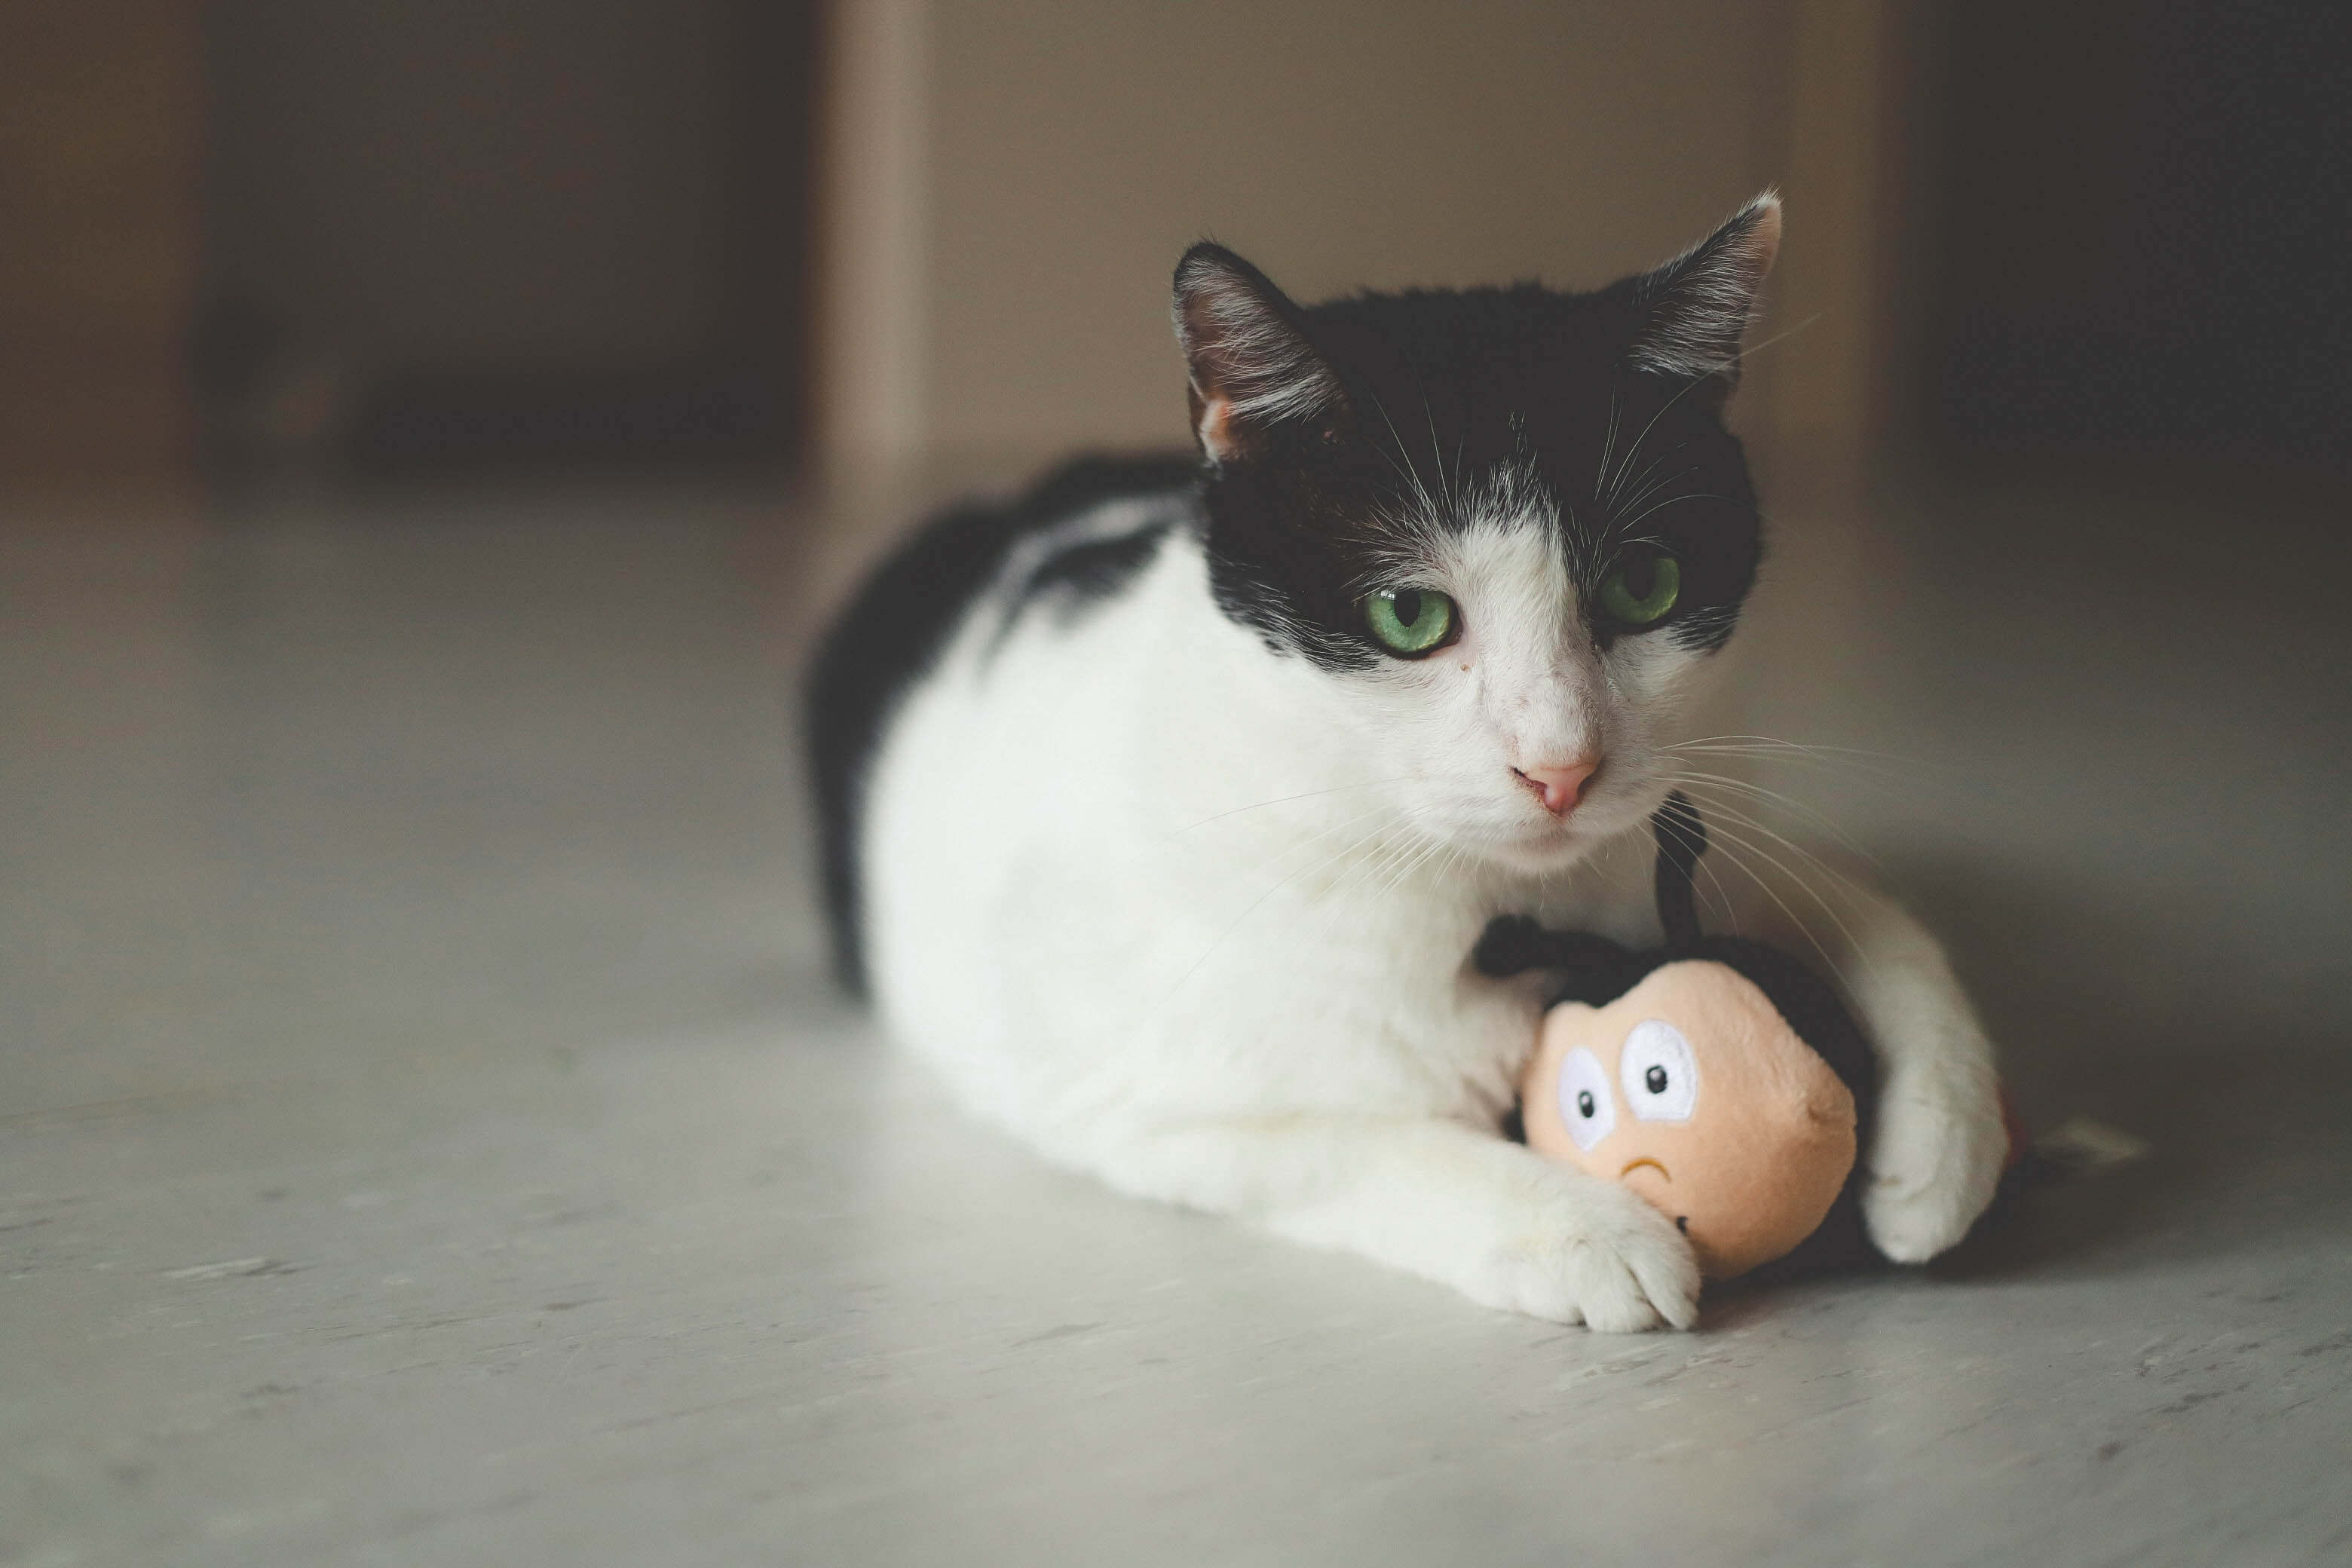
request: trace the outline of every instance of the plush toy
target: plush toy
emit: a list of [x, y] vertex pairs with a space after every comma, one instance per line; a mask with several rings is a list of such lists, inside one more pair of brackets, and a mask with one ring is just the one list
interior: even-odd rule
[[1761, 942], [1700, 934], [1692, 877], [1707, 841], [1696, 810], [1677, 792], [1655, 816], [1655, 898], [1665, 944], [1637, 952], [1595, 935], [1548, 931], [1525, 916], [1500, 916], [1488, 925], [1473, 955], [1477, 969], [1495, 977], [1541, 968], [1556, 974], [1536, 1053], [1522, 1079], [1520, 1110], [1524, 1139], [1536, 1151], [1635, 1189], [1685, 1230], [1706, 1278], [1725, 1280], [1780, 1258], [1803, 1268], [1873, 1257], [1859, 1220], [1857, 1153], [1867, 1135], [1875, 1088], [1874, 1066], [1863, 1034], [1832, 987], [1803, 963]]

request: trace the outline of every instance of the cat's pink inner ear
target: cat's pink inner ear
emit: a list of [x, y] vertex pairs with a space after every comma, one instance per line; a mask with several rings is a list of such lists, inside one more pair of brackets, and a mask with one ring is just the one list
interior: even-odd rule
[[1175, 275], [1174, 324], [1188, 363], [1195, 429], [1206, 456], [1220, 463], [1240, 457], [1274, 424], [1326, 415], [1342, 400], [1337, 378], [1307, 337], [1301, 313], [1261, 272], [1233, 252], [1205, 242], [1188, 250]]
[[1231, 426], [1232, 405], [1229, 399], [1222, 395], [1213, 395], [1199, 399], [1196, 432], [1202, 449], [1213, 460], [1222, 463], [1236, 456], [1237, 447]]

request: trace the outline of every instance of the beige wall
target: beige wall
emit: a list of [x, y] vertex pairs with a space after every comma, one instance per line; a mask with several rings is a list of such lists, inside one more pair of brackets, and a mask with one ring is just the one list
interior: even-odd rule
[[187, 0], [78, 0], [77, 5], [0, 5], [0, 492], [174, 488], [183, 482], [191, 458], [192, 425], [184, 356], [198, 268], [197, 176], [204, 114], [195, 6]]
[[[1181, 369], [1167, 329], [1166, 279], [1184, 245], [1210, 234], [1244, 251], [1302, 299], [1358, 288], [1540, 279], [1567, 286], [1594, 285], [1674, 253], [1766, 184], [1803, 184], [1790, 165], [1792, 52], [1804, 27], [1844, 37], [1875, 7], [1780, 1], [1652, 4], [1268, 0], [1148, 5], [1082, 0], [845, 0], [837, 12], [823, 421], [826, 451], [847, 465], [913, 457], [969, 472], [1006, 468], [1073, 446], [1181, 442]], [[1810, 220], [1793, 188], [1789, 256], [1803, 267]], [[1772, 366], [1759, 363], [1747, 417], [1769, 404]]]

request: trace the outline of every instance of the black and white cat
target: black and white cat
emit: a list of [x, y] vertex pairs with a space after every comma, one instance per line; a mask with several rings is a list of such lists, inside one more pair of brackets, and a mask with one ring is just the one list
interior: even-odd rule
[[[810, 712], [839, 963], [977, 1112], [1129, 1193], [1247, 1216], [1286, 1237], [1363, 1253], [1502, 1307], [1609, 1331], [1693, 1323], [1699, 1277], [1685, 1238], [1626, 1189], [1546, 1162], [1496, 1134], [1534, 1031], [1536, 994], [1476, 976], [1465, 960], [1489, 915], [1513, 910], [1642, 942], [1654, 939], [1643, 825], [1669, 789], [1670, 753], [1696, 679], [1730, 637], [1759, 561], [1759, 525], [1741, 450], [1719, 420], [1781, 220], [1769, 194], [1680, 258], [1588, 295], [1533, 287], [1369, 295], [1302, 310], [1240, 257], [1203, 243], [1178, 266], [1174, 299], [1201, 461], [1077, 464], [1017, 502], [946, 516], [885, 565], [848, 609], [818, 660]], [[1958, 1239], [1992, 1194], [2004, 1146], [1990, 1046], [1935, 941], [1893, 904], [1874, 900], [1848, 919], [1839, 964], [1881, 1059], [1883, 1089], [1864, 1208], [1874, 1240], [1895, 1259], [1923, 1260]]]

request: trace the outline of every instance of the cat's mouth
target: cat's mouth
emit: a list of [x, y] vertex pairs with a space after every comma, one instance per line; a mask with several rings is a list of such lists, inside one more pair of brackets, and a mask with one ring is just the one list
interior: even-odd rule
[[[1584, 800], [1564, 816], [1552, 816], [1538, 805], [1530, 813], [1523, 800], [1512, 800], [1498, 812], [1500, 802], [1435, 813], [1424, 822], [1436, 833], [1484, 860], [1518, 876], [1557, 875], [1588, 857], [1628, 826], [1624, 791], [1616, 788], [1604, 800]], [[1645, 819], [1645, 813], [1632, 819], [1636, 824]]]
[[1486, 857], [1522, 875], [1556, 875], [1590, 857], [1608, 842], [1646, 819], [1646, 811], [1629, 816], [1624, 795], [1613, 793], [1609, 800], [1584, 802], [1564, 818], [1543, 817], [1534, 822], [1517, 813], [1507, 824], [1496, 825], [1479, 836]]

